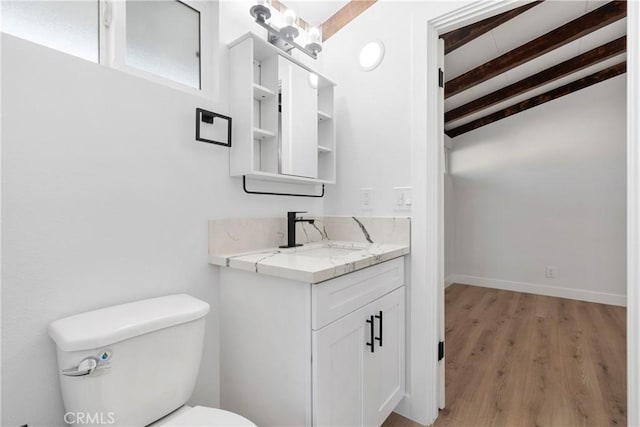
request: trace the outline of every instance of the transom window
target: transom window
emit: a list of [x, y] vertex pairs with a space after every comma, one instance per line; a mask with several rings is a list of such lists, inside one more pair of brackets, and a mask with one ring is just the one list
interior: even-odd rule
[[200, 94], [205, 88], [208, 79], [203, 79], [203, 69], [211, 69], [212, 55], [218, 33], [207, 27], [207, 22], [217, 22], [210, 15], [217, 12], [217, 2], [182, 0], [128, 0], [124, 1], [102, 0], [68, 0], [60, 1], [2, 0], [2, 31], [21, 38], [95, 62], [174, 87]]

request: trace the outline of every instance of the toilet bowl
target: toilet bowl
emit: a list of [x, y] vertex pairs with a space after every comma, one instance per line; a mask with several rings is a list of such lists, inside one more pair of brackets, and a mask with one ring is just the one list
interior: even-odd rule
[[256, 426], [245, 418], [228, 411], [201, 406], [190, 407], [186, 405], [194, 389], [201, 360], [206, 315], [210, 311], [207, 303], [185, 294], [180, 294], [144, 300], [105, 308], [76, 315], [55, 321], [49, 325], [49, 334], [56, 344], [60, 384], [66, 413], [74, 414], [75, 425], [103, 425], [106, 418], [111, 426], [182, 426]]
[[219, 409], [200, 406], [190, 407], [186, 405], [147, 427], [205, 427], [223, 426], [228, 427], [255, 427], [255, 425], [247, 419], [235, 413]]

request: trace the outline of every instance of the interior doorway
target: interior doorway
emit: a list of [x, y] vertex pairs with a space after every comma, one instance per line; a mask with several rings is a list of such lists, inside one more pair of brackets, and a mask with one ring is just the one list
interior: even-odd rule
[[[433, 272], [426, 275], [431, 279], [435, 279], [429, 295], [436, 299], [444, 312], [444, 196], [443, 191], [444, 149], [443, 138], [444, 124], [442, 120], [444, 111], [438, 86], [438, 59], [441, 52], [438, 46], [438, 35], [511, 9], [515, 6], [516, 2], [480, 2], [429, 22], [427, 26], [427, 51], [426, 99], [415, 108], [414, 114], [418, 116], [424, 111], [428, 119], [424, 130], [428, 143], [426, 149], [427, 170], [424, 175], [424, 185], [427, 201], [424, 207], [427, 220], [425, 229], [427, 238], [436, 237], [436, 242], [426, 244], [428, 252], [434, 255], [433, 260], [428, 258], [423, 268]], [[638, 215], [638, 192], [640, 185], [638, 174], [637, 126], [633, 120], [627, 120], [627, 171], [626, 175], [627, 191], [627, 277], [628, 333], [627, 342], [628, 360], [636, 360], [638, 355], [638, 344], [634, 332], [638, 330], [637, 308], [638, 304]], [[638, 55], [638, 6], [630, 2], [627, 17], [627, 40], [629, 65], [627, 69], [628, 95], [627, 117], [632, 118], [637, 111], [638, 105], [637, 83], [638, 77], [637, 61]], [[628, 384], [628, 424], [638, 423], [637, 402], [638, 371], [634, 366], [630, 366], [627, 372]], [[435, 361], [432, 378], [438, 386], [433, 400], [444, 404], [444, 381], [438, 382], [438, 378], [444, 379], [444, 363]], [[444, 320], [436, 310], [432, 317], [437, 326], [430, 336], [444, 335]], [[422, 215], [416, 208], [415, 215]], [[415, 144], [421, 142], [416, 137]]]

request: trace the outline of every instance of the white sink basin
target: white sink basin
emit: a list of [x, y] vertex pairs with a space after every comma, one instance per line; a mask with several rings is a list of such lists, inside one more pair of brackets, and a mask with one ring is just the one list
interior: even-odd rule
[[296, 255], [303, 256], [319, 258], [344, 257], [360, 251], [365, 250], [358, 248], [351, 248], [329, 247], [319, 247], [295, 252]]

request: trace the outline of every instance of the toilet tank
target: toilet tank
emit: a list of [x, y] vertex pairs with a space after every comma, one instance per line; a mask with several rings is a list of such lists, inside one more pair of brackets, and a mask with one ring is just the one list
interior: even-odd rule
[[61, 319], [50, 324], [49, 334], [56, 344], [60, 383], [65, 410], [65, 421], [73, 425], [145, 426], [173, 411], [187, 402], [194, 388], [200, 364], [204, 334], [205, 316], [210, 310], [207, 303], [185, 294], [179, 294], [139, 301], [88, 312]]

